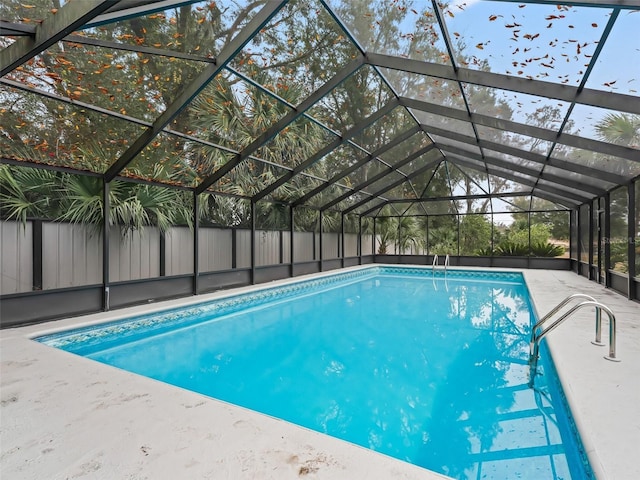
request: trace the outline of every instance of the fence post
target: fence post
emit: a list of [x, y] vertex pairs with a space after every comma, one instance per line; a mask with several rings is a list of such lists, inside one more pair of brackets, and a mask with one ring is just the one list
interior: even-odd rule
[[341, 267], [344, 268], [345, 266], [345, 228], [344, 230], [345, 224], [345, 216], [343, 212], [341, 215], [341, 233], [340, 238], [341, 242], [339, 246], [341, 250]]
[[324, 258], [323, 251], [323, 211], [321, 210], [320, 209], [319, 216], [319, 268], [320, 272], [324, 271], [323, 270], [323, 256]]
[[109, 273], [109, 247], [110, 213], [110, 184], [103, 179], [103, 226], [102, 230], [103, 238], [103, 263], [102, 267], [103, 271], [103, 310], [107, 312], [110, 308]]
[[376, 263], [376, 245], [377, 241], [376, 236], [376, 217], [374, 217], [373, 220], [373, 228], [372, 247], [372, 251], [373, 263]]
[[197, 296], [199, 289], [199, 217], [198, 213], [199, 209], [199, 196], [198, 194], [194, 189], [193, 194], [193, 264], [193, 294]]
[[42, 220], [33, 220], [32, 225], [32, 286], [33, 290], [42, 290], [43, 286], [43, 228]]
[[256, 229], [255, 214], [255, 209], [256, 203], [252, 199], [250, 204], [251, 224], [250, 250], [250, 284], [253, 285], [255, 284], [255, 233]]
[[294, 208], [292, 205], [290, 208], [290, 277], [294, 277], [294, 233], [295, 229], [294, 228]]
[[236, 270], [237, 266], [237, 231], [236, 227], [232, 227], [231, 232], [232, 237], [231, 240], [231, 268]]
[[166, 241], [165, 232], [161, 231], [160, 230], [159, 247], [159, 275], [162, 277], [166, 276]]
[[610, 214], [611, 216], [610, 203], [610, 194], [608, 191], [604, 197], [605, 207], [604, 217], [604, 278], [606, 287], [611, 287], [611, 277], [609, 273], [611, 266], [610, 257], [611, 251], [610, 247], [611, 229]]
[[359, 224], [358, 229], [357, 246], [358, 264], [362, 266], [362, 216], [359, 216], [358, 219]]
[[635, 239], [638, 232], [636, 232], [636, 216], [639, 212], [636, 212], [636, 198], [635, 185], [639, 180], [636, 179], [635, 182], [630, 182], [628, 186], [628, 212], [627, 225], [628, 233], [627, 243], [628, 271], [628, 299], [632, 300], [636, 299], [635, 285], [636, 267], [636, 250]]

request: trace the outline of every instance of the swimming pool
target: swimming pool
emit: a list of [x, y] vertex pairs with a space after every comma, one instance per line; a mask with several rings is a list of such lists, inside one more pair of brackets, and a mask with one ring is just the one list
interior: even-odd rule
[[447, 273], [418, 268], [374, 267], [259, 291], [199, 305], [95, 327], [41, 337], [41, 342], [302, 425], [456, 478], [588, 478], [591, 474], [582, 454], [553, 369], [544, 354], [541, 365], [546, 375], [538, 378], [535, 391], [528, 388], [527, 339], [533, 317], [522, 275], [514, 273], [451, 270]]

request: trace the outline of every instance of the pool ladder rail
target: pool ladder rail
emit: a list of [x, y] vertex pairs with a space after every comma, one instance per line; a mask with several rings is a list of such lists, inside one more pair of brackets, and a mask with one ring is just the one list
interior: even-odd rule
[[[446, 255], [444, 263], [444, 268], [445, 274], [450, 262], [450, 256], [451, 255], [447, 254]], [[439, 255], [435, 254], [434, 255], [432, 266], [432, 270], [435, 270], [436, 266], [438, 266], [438, 256]]]
[[[542, 339], [576, 311], [585, 307], [595, 307], [596, 319], [596, 325], [595, 340], [591, 342], [595, 345], [600, 346], [606, 345], [601, 341], [602, 333], [602, 314], [603, 310], [609, 316], [609, 354], [603, 357], [606, 359], [615, 362], [620, 362], [616, 355], [616, 320], [615, 316], [609, 307], [599, 302], [594, 298], [585, 294], [577, 293], [567, 297], [535, 324], [531, 333], [529, 348], [529, 362], [532, 382], [535, 374], [539, 355], [539, 344]], [[558, 317], [548, 326], [543, 325], [552, 318], [564, 307], [578, 298], [585, 300], [575, 305]]]

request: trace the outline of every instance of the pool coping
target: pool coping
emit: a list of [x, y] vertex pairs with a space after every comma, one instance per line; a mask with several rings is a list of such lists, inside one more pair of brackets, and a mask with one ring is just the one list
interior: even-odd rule
[[[196, 455], [193, 466], [178, 470], [178, 474], [223, 463], [230, 478], [298, 478], [303, 473], [311, 478], [400, 478], [443, 479], [440, 475], [342, 441], [266, 416], [182, 390], [99, 364], [89, 366], [80, 358], [31, 341], [35, 337], [73, 328], [83, 327], [210, 300], [360, 269], [383, 266], [413, 268], [418, 266], [373, 264], [297, 277], [259, 285], [24, 327], [0, 331], [2, 370], [2, 420], [0, 427], [2, 473], [11, 477], [32, 471], [30, 479], [51, 470], [51, 463], [37, 439], [53, 437], [57, 449], [87, 448], [66, 440], [71, 432], [85, 443], [94, 437], [76, 430], [94, 427], [97, 419], [85, 416], [75, 418], [54, 402], [67, 400], [81, 411], [96, 403], [119, 412], [123, 419], [139, 426], [142, 437], [153, 439], [156, 451], [161, 449], [178, 463], [186, 456], [147, 434], [154, 429], [147, 418], [165, 409], [180, 417], [187, 405], [202, 405], [207, 415], [188, 418], [193, 432], [199, 432], [198, 425], [213, 415], [230, 439], [221, 445], [219, 440], [195, 442], [227, 451], [222, 459], [215, 456], [203, 465]], [[569, 321], [547, 338], [569, 404], [594, 471], [599, 480], [640, 478], [640, 470], [631, 449], [640, 443], [640, 423], [632, 397], [638, 398], [640, 387], [631, 383], [640, 376], [640, 343], [637, 338], [640, 316], [639, 305], [570, 272], [498, 268], [491, 271], [523, 273], [533, 305], [538, 313], [546, 312], [568, 294], [580, 289], [611, 306], [619, 317], [618, 332], [619, 350], [624, 362], [615, 365], [602, 359], [603, 352], [587, 342], [593, 328], [585, 328], [581, 318], [593, 320], [593, 313], [578, 313], [579, 321]], [[102, 465], [96, 472], [116, 464], [130, 475], [157, 471], [164, 473], [163, 462], [149, 454], [139, 457], [144, 445], [135, 454], [122, 452], [122, 446], [116, 444], [92, 454], [79, 455], [65, 454], [59, 463], [60, 478]], [[48, 420], [42, 407], [71, 421], [69, 428]], [[112, 399], [126, 398], [130, 389], [144, 392], [128, 401], [99, 402], [100, 394]], [[106, 386], [93, 388], [94, 376], [106, 376]], [[188, 435], [173, 433], [166, 441], [188, 441]], [[54, 366], [64, 366], [79, 378], [70, 379]], [[247, 442], [255, 446], [254, 454], [242, 456]], [[120, 433], [127, 427], [116, 421], [111, 428]], [[72, 389], [80, 398], [68, 398], [64, 388]], [[44, 399], [37, 402], [20, 400], [29, 395]], [[251, 426], [250, 433], [237, 428], [238, 423]], [[610, 409], [611, 401], [623, 406], [622, 411]], [[198, 452], [202, 445], [192, 445], [185, 449]], [[30, 417], [45, 422], [34, 427]], [[43, 370], [32, 366], [39, 361], [44, 361]], [[173, 426], [172, 419], [156, 420]], [[7, 427], [6, 418], [23, 419], [14, 421]], [[459, 268], [463, 270], [488, 270], [483, 268]]]

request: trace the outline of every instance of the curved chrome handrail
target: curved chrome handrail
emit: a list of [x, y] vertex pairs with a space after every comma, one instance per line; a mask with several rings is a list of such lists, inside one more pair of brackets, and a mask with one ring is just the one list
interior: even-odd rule
[[438, 263], [438, 255], [436, 254], [434, 254], [434, 256], [432, 264], [432, 270], [434, 270]]
[[585, 307], [595, 307], [597, 311], [604, 311], [609, 316], [609, 355], [605, 356], [606, 359], [617, 362], [620, 361], [616, 356], [616, 319], [614, 313], [605, 305], [596, 301], [585, 301], [573, 307], [555, 320], [550, 326], [542, 330], [539, 334], [533, 333], [533, 341], [530, 345], [530, 361], [533, 367], [536, 364], [539, 352], [539, 343], [544, 337], [558, 326], [567, 318], [576, 311]]
[[449, 266], [450, 260], [450, 255], [448, 254], [446, 254], [444, 265], [445, 273], [447, 268]]
[[[597, 302], [597, 300], [591, 296], [584, 294], [580, 293], [576, 293], [571, 295], [567, 297], [560, 303], [554, 308], [550, 311], [540, 320], [533, 326], [531, 334], [530, 343], [530, 353], [532, 348], [535, 335], [538, 328], [542, 326], [545, 322], [560, 310], [566, 305], [576, 298], [581, 298], [586, 299], [590, 301]], [[600, 340], [596, 331], [596, 341]], [[596, 325], [597, 328], [598, 321]]]

